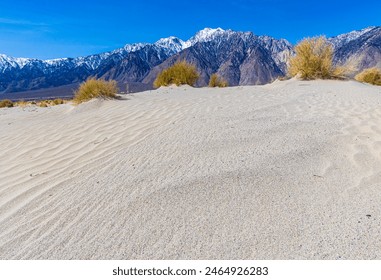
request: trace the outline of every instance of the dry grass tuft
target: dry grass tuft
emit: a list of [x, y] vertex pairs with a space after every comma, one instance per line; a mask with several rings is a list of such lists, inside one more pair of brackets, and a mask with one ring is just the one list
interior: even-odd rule
[[11, 100], [7, 99], [3, 99], [5, 100], [1, 100], [0, 103], [0, 108], [8, 107], [9, 108], [14, 106], [14, 104]]
[[[67, 103], [68, 102], [62, 99], [58, 98], [57, 99], [51, 100], [45, 100], [33, 101], [29, 101], [21, 100], [16, 102], [12, 102], [12, 106], [10, 107], [19, 107], [24, 108], [30, 106], [48, 107], [53, 106], [59, 105]], [[8, 106], [3, 106], [5, 107], [9, 107], [11, 103], [10, 102], [12, 101], [8, 100], [3, 100], [6, 102], [3, 104], [8, 104]]]
[[221, 78], [216, 74], [212, 74], [209, 81], [209, 87], [226, 87], [228, 86], [228, 82], [225, 79]]
[[37, 101], [37, 106], [42, 107], [48, 107], [50, 102], [47, 100], [42, 100], [38, 102]]
[[199, 77], [199, 73], [197, 71], [195, 66], [184, 61], [179, 61], [172, 66], [164, 70], [159, 74], [154, 82], [154, 87], [157, 88], [163, 86], [168, 86], [174, 84], [178, 85], [176, 86], [187, 84], [193, 86], [196, 82]]
[[107, 99], [116, 98], [116, 95], [119, 91], [117, 84], [117, 82], [113, 80], [109, 81], [102, 79], [89, 78], [89, 79], [82, 83], [79, 88], [75, 93], [73, 101], [78, 104], [95, 98], [100, 98]]
[[296, 55], [290, 59], [290, 63], [288, 71], [291, 77], [298, 76], [302, 79], [310, 80], [315, 79], [336, 79], [345, 78], [346, 74], [348, 71], [345, 66], [337, 67], [333, 67], [333, 48], [326, 38], [321, 36], [322, 37], [307, 38], [301, 41], [295, 48]]
[[381, 86], [381, 70], [377, 68], [373, 67], [375, 68], [369, 68], [362, 71], [362, 72], [355, 76], [355, 79], [358, 81], [375, 85]]
[[14, 106], [23, 108], [29, 106], [30, 104], [30, 102], [23, 100], [21, 100], [16, 102], [15, 101]]
[[66, 102], [62, 99], [58, 98], [59, 99], [55, 99], [52, 101], [52, 105], [60, 105], [65, 103]]

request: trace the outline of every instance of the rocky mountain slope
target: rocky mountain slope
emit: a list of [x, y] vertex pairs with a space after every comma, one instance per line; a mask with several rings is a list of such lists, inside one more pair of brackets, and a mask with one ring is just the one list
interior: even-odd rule
[[[34, 90], [62, 88], [62, 86], [75, 85], [91, 76], [117, 80], [124, 91], [128, 84], [129, 90], [136, 91], [152, 88], [152, 83], [159, 71], [171, 65], [179, 59], [184, 59], [196, 65], [201, 75], [197, 85], [202, 86], [206, 85], [211, 74], [216, 73], [225, 78], [231, 86], [238, 85], [265, 84], [286, 73], [288, 59], [293, 52], [293, 46], [286, 40], [282, 39], [278, 40], [268, 36], [257, 36], [250, 32], [237, 32], [229, 30], [205, 28], [186, 41], [173, 37], [161, 39], [153, 44], [132, 44], [110, 52], [83, 57], [46, 60], [15, 58], [0, 54], [0, 94], [10, 96], [12, 92], [21, 92]], [[335, 52], [334, 59], [337, 64], [355, 63], [359, 70], [375, 66], [381, 67], [381, 27], [371, 27], [358, 31], [354, 31], [328, 39], [334, 46]]]
[[197, 83], [198, 87], [207, 85], [210, 77], [214, 72], [228, 81], [229, 85], [243, 85], [264, 84], [269, 82], [280, 76], [284, 76], [286, 69], [286, 63], [288, 58], [292, 52], [292, 45], [285, 40], [277, 40], [273, 38], [265, 36], [257, 36], [250, 32], [236, 32], [229, 30], [225, 31], [221, 29], [206, 29], [196, 34], [196, 36], [190, 39], [191, 43], [189, 47], [183, 50], [152, 69], [143, 82], [147, 84], [152, 84], [158, 73], [179, 60], [185, 60], [194, 64], [200, 73], [200, 78]]
[[371, 27], [358, 31], [354, 31], [347, 34], [340, 35], [334, 38], [330, 38], [330, 41], [334, 44], [335, 50], [334, 59], [336, 63], [341, 64], [350, 64], [354, 66], [359, 70], [371, 67], [377, 67], [381, 68], [381, 27]]
[[144, 73], [146, 65], [156, 65], [177, 52], [176, 46], [169, 45], [165, 45], [161, 40], [154, 44], [139, 44], [127, 45], [123, 48], [111, 52], [84, 57], [47, 60], [16, 58], [0, 55], [0, 92], [13, 92], [56, 87], [80, 82], [91, 76], [100, 76], [119, 63], [127, 59], [131, 60], [131, 64], [135, 64], [135, 71], [133, 75], [140, 77], [142, 71]]

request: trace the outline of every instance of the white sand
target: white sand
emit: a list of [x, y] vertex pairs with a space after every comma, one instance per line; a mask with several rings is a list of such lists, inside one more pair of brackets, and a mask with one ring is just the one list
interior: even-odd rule
[[162, 88], [155, 92], [139, 93], [122, 100], [110, 101], [94, 101], [75, 107], [68, 105], [46, 108], [23, 108], [0, 109], [0, 259], [381, 259], [381, 88], [353, 82], [327, 81], [304, 82], [291, 80], [263, 86], [220, 89]]

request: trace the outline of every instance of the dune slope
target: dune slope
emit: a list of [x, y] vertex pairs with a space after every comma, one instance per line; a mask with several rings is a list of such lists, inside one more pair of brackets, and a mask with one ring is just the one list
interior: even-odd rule
[[116, 101], [94, 101], [74, 107], [69, 105], [46, 108], [0, 108], [0, 259], [381, 259], [381, 88], [353, 82], [329, 81], [308, 82], [291, 80], [264, 86], [226, 88], [222, 89], [162, 88], [154, 92], [139, 93]]

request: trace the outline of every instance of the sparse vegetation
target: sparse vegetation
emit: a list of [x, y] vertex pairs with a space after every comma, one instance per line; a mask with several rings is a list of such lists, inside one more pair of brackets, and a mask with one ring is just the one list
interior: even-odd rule
[[209, 87], [226, 87], [228, 86], [228, 82], [225, 79], [221, 78], [216, 74], [212, 74], [209, 81]]
[[48, 107], [49, 103], [49, 101], [45, 100], [43, 100], [39, 102], [38, 101], [37, 106], [42, 107]]
[[3, 100], [1, 100], [0, 103], [0, 108], [9, 107], [7, 108], [12, 107], [14, 106], [14, 104], [11, 100], [7, 99]]
[[29, 101], [21, 100], [13, 103], [14, 108], [15, 107], [19, 107], [24, 108], [26, 107], [36, 105], [34, 106], [45, 107], [55, 106], [58, 105], [65, 104], [66, 102], [65, 100], [58, 98], [57, 99], [51, 100], [45, 100], [33, 101]]
[[154, 87], [167, 86], [174, 84], [178, 86], [186, 84], [192, 86], [195, 84], [199, 76], [195, 66], [184, 61], [179, 61], [172, 66], [164, 70], [159, 74], [154, 82]]
[[79, 88], [75, 93], [74, 102], [78, 104], [95, 98], [103, 98], [105, 99], [116, 98], [116, 95], [119, 91], [116, 80], [107, 81], [102, 79], [89, 78], [89, 79], [82, 83]]
[[64, 104], [64, 100], [59, 98], [57, 99], [55, 99], [51, 102], [55, 105], [59, 105]]
[[375, 85], [381, 86], [381, 70], [377, 68], [373, 67], [375, 68], [369, 68], [362, 71], [362, 72], [355, 76], [355, 79], [358, 81]]
[[290, 59], [290, 63], [288, 71], [291, 77], [298, 76], [302, 79], [310, 80], [313, 79], [334, 79], [343, 78], [347, 72], [345, 67], [333, 67], [333, 48], [326, 38], [321, 36], [321, 37], [308, 38], [301, 41], [295, 48], [296, 55]]
[[24, 100], [21, 100], [14, 103], [15, 108], [16, 107], [20, 107], [23, 108], [28, 106], [28, 105], [31, 103]]

